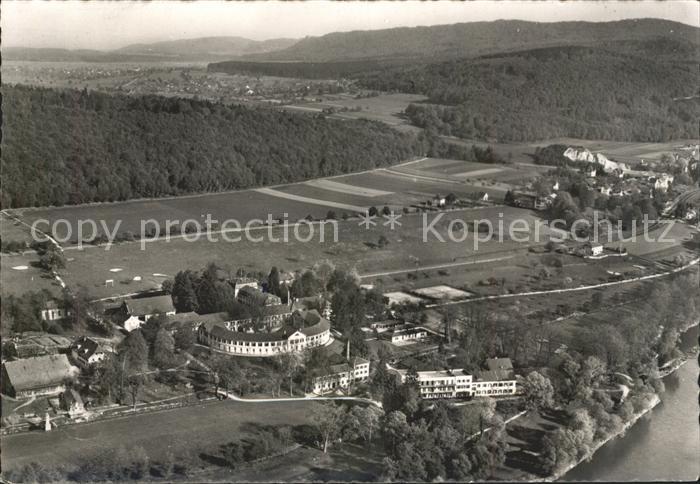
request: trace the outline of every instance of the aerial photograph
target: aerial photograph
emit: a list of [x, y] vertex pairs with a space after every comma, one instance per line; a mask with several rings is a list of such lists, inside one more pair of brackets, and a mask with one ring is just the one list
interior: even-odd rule
[[1, 6], [0, 275], [0, 483], [114, 482], [196, 483], [377, 482], [696, 482], [700, 477], [699, 333], [700, 317], [700, 3], [694, 0], [510, 1], [32, 1], [6, 0]]

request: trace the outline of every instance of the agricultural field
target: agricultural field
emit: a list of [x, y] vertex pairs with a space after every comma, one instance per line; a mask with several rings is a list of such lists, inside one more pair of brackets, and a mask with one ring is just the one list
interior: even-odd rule
[[[484, 191], [497, 200], [502, 199], [504, 192], [503, 188], [473, 186], [457, 180], [420, 177], [398, 171], [403, 167], [399, 165], [388, 170], [379, 169], [361, 173], [314, 180], [288, 185], [219, 193], [113, 203], [90, 204], [74, 206], [11, 210], [13, 214], [18, 216], [29, 225], [40, 219], [48, 220], [52, 224], [63, 219], [76, 231], [80, 220], [104, 221], [110, 232], [117, 228], [120, 233], [128, 231], [137, 234], [141, 232], [141, 223], [153, 219], [163, 226], [166, 220], [176, 221], [180, 224], [187, 220], [194, 220], [203, 225], [208, 213], [213, 220], [237, 219], [242, 225], [253, 219], [282, 218], [285, 213], [290, 221], [297, 221], [310, 215], [314, 219], [324, 218], [329, 210], [334, 210], [339, 217], [344, 213], [364, 212], [368, 207], [388, 205], [398, 208], [427, 201], [439, 193], [445, 195], [451, 192], [459, 197]], [[56, 226], [58, 238], [63, 239], [68, 235], [65, 223], [61, 222]], [[464, 164], [477, 170], [489, 169], [490, 165], [470, 163]], [[91, 234], [91, 230], [86, 224], [84, 233]], [[47, 223], [37, 227], [46, 231]], [[74, 231], [68, 242], [76, 238]]]
[[410, 125], [408, 121], [403, 114], [409, 104], [427, 100], [426, 96], [411, 94], [396, 93], [394, 94], [382, 93], [376, 96], [368, 97], [359, 97], [347, 94], [335, 95], [327, 95], [319, 97], [317, 101], [311, 102], [296, 103], [284, 106], [282, 108], [300, 112], [321, 113], [324, 109], [332, 112], [331, 117], [342, 119], [354, 119], [363, 118], [382, 122], [401, 130], [414, 131], [420, 131], [420, 128]]

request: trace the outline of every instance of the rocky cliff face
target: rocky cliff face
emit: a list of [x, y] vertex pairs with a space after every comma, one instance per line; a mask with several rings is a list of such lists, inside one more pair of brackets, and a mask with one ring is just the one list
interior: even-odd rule
[[617, 170], [628, 171], [630, 167], [625, 164], [616, 162], [610, 160], [604, 155], [600, 153], [593, 153], [588, 149], [573, 147], [568, 147], [563, 154], [563, 156], [573, 161], [584, 163], [593, 163], [602, 167], [604, 171], [609, 173]]

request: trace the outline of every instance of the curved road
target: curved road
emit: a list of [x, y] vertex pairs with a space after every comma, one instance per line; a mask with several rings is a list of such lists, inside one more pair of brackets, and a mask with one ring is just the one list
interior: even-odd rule
[[279, 402], [289, 402], [310, 401], [333, 400], [343, 400], [360, 402], [369, 404], [381, 409], [382, 407], [382, 403], [367, 398], [357, 397], [330, 397], [316, 396], [294, 397], [271, 398], [257, 399], [248, 399], [242, 398], [230, 392], [219, 390], [219, 393], [237, 402], [254, 403]]

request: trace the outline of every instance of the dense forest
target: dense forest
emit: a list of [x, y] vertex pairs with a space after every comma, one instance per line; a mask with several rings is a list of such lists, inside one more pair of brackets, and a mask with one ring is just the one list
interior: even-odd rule
[[270, 109], [254, 109], [177, 98], [117, 96], [85, 91], [64, 91], [18, 86], [3, 86], [4, 123], [2, 145], [2, 207], [42, 206], [125, 200], [140, 197], [158, 197], [199, 192], [209, 192], [288, 182], [393, 164], [424, 152], [423, 142], [412, 136], [399, 133], [383, 124], [364, 120], [344, 121], [288, 113]]
[[[406, 112], [414, 124], [445, 134], [466, 138], [505, 141], [529, 141], [557, 137], [566, 137], [644, 141], [666, 141], [672, 139], [697, 137], [698, 89], [698, 64], [690, 62], [657, 60], [585, 47], [557, 47], [469, 60], [450, 61], [407, 70], [399, 69], [385, 73], [366, 74], [359, 80], [362, 86], [370, 89], [427, 94], [431, 104], [411, 104]], [[668, 50], [670, 41], [660, 40], [662, 48]]]

